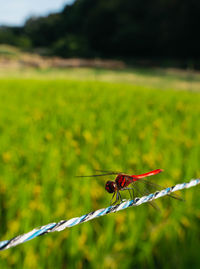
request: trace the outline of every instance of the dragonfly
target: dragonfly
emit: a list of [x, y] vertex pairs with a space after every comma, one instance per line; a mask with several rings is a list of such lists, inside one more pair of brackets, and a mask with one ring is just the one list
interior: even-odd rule
[[[129, 175], [125, 173], [119, 172], [113, 172], [102, 170], [97, 170], [95, 171], [103, 172], [103, 174], [97, 174], [85, 176], [77, 176], [80, 177], [94, 177], [105, 176], [116, 175], [116, 177], [114, 181], [107, 181], [105, 185], [105, 190], [109, 193], [113, 193], [112, 199], [110, 204], [113, 205], [119, 202], [123, 201], [122, 197], [120, 193], [122, 191], [128, 191], [130, 195], [131, 199], [133, 199], [136, 197], [136, 193], [140, 195], [146, 195], [150, 193], [152, 189], [153, 191], [162, 189], [162, 187], [145, 179], [144, 178], [158, 174], [164, 171], [162, 170], [164, 169], [155, 169], [155, 170], [145, 173], [137, 175]], [[170, 194], [167, 196], [180, 200], [182, 200], [179, 196]], [[151, 202], [148, 202], [154, 207], [158, 207]], [[142, 183], [142, 190], [140, 185], [140, 183]]]

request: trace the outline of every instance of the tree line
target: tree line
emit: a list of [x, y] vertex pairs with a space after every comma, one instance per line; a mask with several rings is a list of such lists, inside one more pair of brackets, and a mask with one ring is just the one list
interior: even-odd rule
[[200, 60], [200, 41], [199, 37], [200, 21], [199, 17], [200, 11], [200, 2], [195, 0], [93, 0], [77, 0], [71, 5], [66, 5], [60, 13], [51, 14], [45, 17], [32, 17], [27, 20], [23, 27], [1, 27], [0, 32], [0, 43], [6, 43], [18, 46], [25, 49], [30, 49], [39, 48], [45, 52], [52, 55], [58, 55], [64, 57], [94, 57], [111, 58], [132, 59], [137, 58], [152, 59], [156, 58], [190, 60], [194, 62]]

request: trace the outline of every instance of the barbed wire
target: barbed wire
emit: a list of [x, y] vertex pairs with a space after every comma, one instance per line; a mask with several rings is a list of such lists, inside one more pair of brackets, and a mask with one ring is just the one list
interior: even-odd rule
[[91, 212], [80, 217], [73, 218], [69, 220], [62, 220], [58, 222], [54, 222], [43, 226], [36, 228], [29, 232], [15, 237], [9, 240], [1, 241], [0, 244], [0, 250], [4, 250], [15, 246], [30, 240], [40, 235], [43, 235], [48, 233], [57, 231], [58, 232], [63, 230], [67, 228], [93, 219], [107, 214], [116, 212], [127, 208], [133, 206], [138, 206], [142, 204], [159, 198], [169, 194], [176, 191], [192, 187], [200, 184], [200, 179], [193, 179], [187, 183], [178, 184], [174, 186], [156, 192], [140, 198], [136, 198], [133, 200], [129, 200], [123, 201], [119, 204]]

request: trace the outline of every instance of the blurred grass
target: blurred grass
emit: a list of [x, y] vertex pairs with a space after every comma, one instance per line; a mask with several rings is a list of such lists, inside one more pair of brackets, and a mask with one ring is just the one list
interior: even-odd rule
[[3, 55], [3, 56], [10, 55], [15, 55], [15, 56], [20, 53], [19, 49], [13, 46], [12, 46], [5, 44], [0, 44], [0, 56]]
[[[111, 197], [104, 189], [105, 179], [76, 179], [75, 175], [89, 174], [94, 169], [105, 169], [120, 170], [135, 174], [158, 168], [166, 169], [164, 173], [151, 179], [159, 184], [169, 186], [198, 177], [200, 173], [199, 161], [200, 157], [200, 93], [191, 91], [180, 91], [183, 82], [194, 87], [190, 80], [175, 73], [167, 74], [159, 73], [159, 82], [154, 82], [154, 71], [124, 71], [120, 80], [120, 72], [86, 69], [70, 70], [28, 71], [23, 74], [19, 72], [1, 74], [0, 85], [0, 226], [0, 239], [4, 240], [28, 231], [35, 227], [51, 222], [78, 216], [108, 205]], [[0, 264], [1, 268], [151, 268], [159, 267], [166, 268], [199, 268], [200, 209], [199, 186], [181, 193], [187, 202], [172, 201], [164, 198], [157, 201], [162, 210], [160, 214], [147, 205], [145, 205], [109, 215], [69, 229], [42, 237], [8, 250], [1, 252]], [[130, 74], [141, 78], [130, 83], [123, 83]], [[194, 82], [197, 90], [199, 85], [198, 77]], [[91, 77], [96, 73], [96, 78]]]
[[46, 68], [42, 69], [30, 68], [23, 68], [25, 67], [18, 68], [12, 67], [14, 68], [0, 68], [0, 79], [10, 79], [11, 77], [14, 79], [25, 79], [54, 80], [55, 78], [61, 80], [98, 81], [113, 83], [119, 83], [128, 84], [157, 89], [166, 90], [200, 91], [200, 73], [191, 70], [167, 69], [151, 68], [147, 69], [141, 68], [130, 68], [119, 70], [108, 70], [97, 68], [66, 68], [62, 69]]

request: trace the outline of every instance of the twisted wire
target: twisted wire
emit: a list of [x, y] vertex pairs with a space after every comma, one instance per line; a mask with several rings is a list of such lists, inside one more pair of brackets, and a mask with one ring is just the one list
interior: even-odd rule
[[9, 240], [1, 241], [0, 244], [0, 250], [4, 250], [33, 239], [34, 238], [40, 235], [43, 235], [48, 233], [57, 231], [58, 232], [64, 230], [65, 228], [74, 226], [83, 222], [89, 221], [93, 219], [104, 215], [122, 210], [132, 206], [137, 206], [142, 204], [159, 198], [169, 194], [176, 191], [192, 187], [200, 184], [200, 179], [193, 179], [187, 183], [178, 184], [174, 186], [156, 192], [140, 198], [136, 198], [133, 200], [129, 200], [123, 201], [119, 204], [91, 212], [80, 217], [73, 218], [69, 220], [62, 220], [58, 222], [54, 222], [43, 226], [36, 228], [29, 232], [15, 237]]

